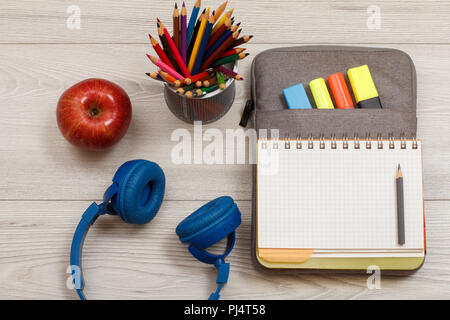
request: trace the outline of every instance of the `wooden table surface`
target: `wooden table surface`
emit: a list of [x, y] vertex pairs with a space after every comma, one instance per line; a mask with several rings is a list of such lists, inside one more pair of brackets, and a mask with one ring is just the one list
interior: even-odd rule
[[[426, 262], [422, 269], [412, 276], [398, 278], [382, 276], [381, 289], [369, 290], [366, 285], [367, 275], [265, 275], [254, 269], [250, 255], [251, 165], [174, 165], [169, 155], [176, 142], [171, 141], [171, 133], [178, 128], [185, 128], [192, 132], [192, 127], [175, 118], [166, 107], [161, 86], [147, 78], [144, 73], [155, 69], [144, 55], [152, 51], [148, 42], [148, 32], [155, 34], [155, 18], [159, 17], [170, 24], [173, 3], [151, 0], [106, 1], [1, 0], [0, 8], [0, 299], [75, 299], [77, 294], [67, 288], [70, 243], [80, 216], [92, 201], [99, 201], [118, 166], [129, 159], [142, 158], [158, 162], [165, 171], [167, 179], [166, 198], [158, 215], [151, 224], [141, 227], [126, 225], [117, 217], [101, 217], [88, 235], [83, 258], [88, 297], [100, 299], [206, 299], [215, 286], [215, 269], [194, 260], [175, 235], [174, 229], [180, 220], [204, 203], [220, 195], [230, 195], [237, 201], [243, 215], [243, 222], [238, 232], [238, 242], [230, 258], [232, 269], [230, 281], [223, 292], [223, 299], [401, 299], [450, 298], [450, 107], [450, 18], [450, 2], [429, 0], [391, 1], [275, 1], [269, 0], [231, 1], [237, 20], [243, 22], [244, 33], [256, 36], [247, 47], [252, 55], [241, 64], [241, 73], [248, 79], [238, 84], [236, 100], [230, 112], [222, 120], [203, 128], [233, 129], [237, 127], [250, 87], [249, 75], [252, 57], [266, 49], [282, 46], [317, 44], [361, 45], [396, 48], [406, 51], [416, 64], [418, 79], [418, 137], [424, 141], [424, 181], [428, 252]], [[100, 153], [83, 152], [69, 145], [59, 132], [55, 117], [56, 102], [63, 91], [75, 83], [89, 77], [102, 77], [118, 83], [129, 93], [132, 102], [134, 117], [127, 135], [114, 149]], [[77, 5], [81, 11], [81, 29], [70, 30], [67, 26], [69, 5]], [[372, 4], [380, 9], [381, 28], [374, 30], [367, 25]], [[205, 5], [216, 7], [219, 1], [203, 1]], [[189, 13], [194, 1], [188, 1]]]

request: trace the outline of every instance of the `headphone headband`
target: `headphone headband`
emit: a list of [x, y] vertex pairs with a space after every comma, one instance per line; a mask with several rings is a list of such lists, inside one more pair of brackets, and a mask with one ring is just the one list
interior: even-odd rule
[[144, 160], [136, 160], [127, 162], [120, 167], [114, 176], [112, 185], [105, 191], [102, 204], [92, 203], [84, 213], [75, 231], [71, 247], [70, 264], [72, 271], [72, 276], [74, 284], [80, 299], [85, 300], [83, 289], [85, 285], [82, 270], [82, 250], [85, 238], [90, 228], [100, 215], [107, 214], [118, 215], [127, 223], [143, 224], [151, 220], [156, 214], [160, 206], [163, 199], [165, 186], [165, 177], [161, 168], [155, 163]]
[[[85, 300], [83, 292], [85, 284], [82, 271], [82, 249], [87, 233], [99, 216], [106, 214], [118, 215], [125, 223], [144, 224], [152, 220], [160, 208], [164, 196], [165, 184], [165, 176], [161, 168], [155, 163], [144, 160], [136, 160], [127, 162], [120, 167], [114, 176], [112, 185], [105, 191], [102, 204], [92, 203], [83, 214], [74, 234], [71, 247], [70, 260], [73, 281], [80, 299]], [[209, 300], [216, 300], [220, 297], [219, 293], [223, 286], [227, 282], [229, 273], [229, 264], [224, 261], [234, 247], [236, 236], [235, 231], [241, 223], [241, 213], [231, 197], [220, 197], [204, 205], [181, 222], [176, 230], [181, 242], [189, 244], [189, 251], [195, 258], [204, 263], [213, 264], [218, 270], [217, 282], [218, 287], [215, 293], [211, 294]], [[227, 245], [226, 252], [221, 255], [215, 255], [205, 250], [226, 237]]]
[[85, 238], [90, 228], [94, 223], [99, 216], [106, 212], [101, 212], [101, 208], [95, 203], [92, 203], [84, 213], [76, 229], [73, 239], [71, 247], [70, 262], [72, 273], [73, 281], [77, 292], [81, 300], [86, 300], [82, 291], [85, 284], [82, 271], [82, 250]]

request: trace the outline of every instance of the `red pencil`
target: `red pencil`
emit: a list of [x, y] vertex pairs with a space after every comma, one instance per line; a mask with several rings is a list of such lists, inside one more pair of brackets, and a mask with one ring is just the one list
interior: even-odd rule
[[190, 77], [191, 78], [189, 78], [185, 79], [185, 82], [189, 79], [190, 83], [195, 83], [195, 82], [203, 80], [210, 77], [210, 72], [204, 71], [206, 72], [202, 72]]
[[225, 52], [238, 37], [240, 33], [240, 31], [236, 31], [236, 32], [223, 42], [221, 46], [205, 61], [200, 69], [200, 70], [204, 70], [206, 69], [213, 64], [213, 62], [217, 60], [221, 54], [222, 55]]
[[236, 49], [232, 49], [226, 52], [219, 57], [220, 58], [222, 58], [236, 54], [242, 53], [242, 52], [246, 50], [246, 48], [234, 48]]
[[163, 28], [164, 34], [171, 49], [173, 55], [177, 63], [180, 68], [182, 73], [185, 77], [189, 77], [191, 76], [186, 65], [183, 60], [170, 35], [168, 31], [165, 27], [161, 21], [160, 24], [161, 28]]
[[161, 60], [168, 65], [173, 69], [175, 69], [173, 65], [171, 63], [169, 59], [157, 41], [149, 34], [149, 37], [152, 45], [155, 51]]
[[229, 19], [212, 35], [211, 36], [209, 40], [207, 45], [207, 49], [209, 49], [223, 34], [226, 30], [227, 31], [230, 27], [231, 29], [232, 21], [233, 20]]

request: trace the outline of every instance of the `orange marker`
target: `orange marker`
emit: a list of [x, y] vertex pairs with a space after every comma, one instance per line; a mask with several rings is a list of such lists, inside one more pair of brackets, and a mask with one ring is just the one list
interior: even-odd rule
[[342, 73], [336, 73], [328, 77], [328, 82], [330, 86], [332, 93], [338, 109], [354, 109], [354, 105], [346, 83], [344, 77]]

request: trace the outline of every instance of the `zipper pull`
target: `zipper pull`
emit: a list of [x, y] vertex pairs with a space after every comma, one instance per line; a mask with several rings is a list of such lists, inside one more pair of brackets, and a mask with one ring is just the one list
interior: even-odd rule
[[247, 127], [248, 122], [251, 115], [254, 110], [254, 104], [252, 99], [248, 100], [247, 100], [245, 108], [239, 125], [245, 128], [246, 127]]

